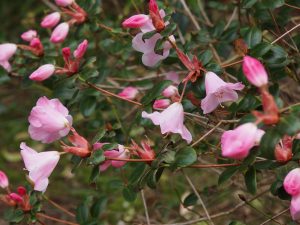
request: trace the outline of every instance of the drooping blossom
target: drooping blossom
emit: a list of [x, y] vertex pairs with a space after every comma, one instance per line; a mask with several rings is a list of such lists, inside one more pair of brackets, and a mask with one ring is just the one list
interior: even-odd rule
[[73, 134], [68, 136], [68, 140], [73, 144], [73, 146], [69, 146], [62, 142], [62, 147], [64, 151], [83, 158], [90, 156], [91, 152], [91, 148], [90, 145], [86, 139], [82, 136], [78, 134], [74, 128], [71, 128], [71, 130]]
[[257, 126], [253, 123], [245, 123], [232, 130], [225, 131], [222, 135], [221, 140], [221, 145], [222, 155], [225, 157], [239, 160], [247, 157], [250, 151], [254, 146], [259, 144], [261, 139], [264, 134], [263, 130], [257, 128]]
[[192, 140], [192, 136], [191, 134], [184, 124], [184, 112], [182, 104], [178, 102], [176, 102], [172, 104], [162, 112], [158, 112], [148, 113], [144, 111], [142, 113], [142, 117], [144, 118], [151, 119], [152, 121], [155, 125], [159, 125], [161, 129], [161, 133], [164, 134], [168, 133], [168, 132], [180, 134], [183, 139], [185, 139], [189, 144]]
[[218, 107], [218, 105], [222, 103], [222, 102], [233, 101], [237, 101], [238, 99], [238, 95], [235, 90], [242, 90], [244, 87], [244, 85], [240, 83], [227, 83], [225, 82], [214, 73], [212, 72], [207, 72], [205, 76], [205, 82], [206, 96], [201, 102], [201, 107], [203, 111], [204, 115], [211, 112]]
[[148, 15], [142, 14], [136, 14], [138, 15], [134, 15], [130, 17], [124, 21], [123, 20], [122, 26], [126, 28], [139, 28], [141, 27], [150, 19]]
[[44, 28], [52, 28], [56, 26], [59, 22], [61, 18], [61, 14], [58, 12], [54, 12], [50, 14], [45, 17], [44, 18], [41, 23], [41, 26]]
[[55, 151], [50, 151], [38, 153], [33, 149], [27, 146], [26, 143], [22, 142], [20, 146], [21, 150], [21, 155], [23, 159], [25, 166], [25, 167], [29, 172], [29, 178], [34, 184], [34, 190], [38, 191], [45, 192], [46, 189], [48, 185], [49, 181], [48, 177], [50, 176], [57, 164], [60, 158], [60, 156], [59, 152]]
[[32, 80], [38, 81], [42, 81], [47, 79], [54, 74], [55, 70], [55, 66], [51, 64], [46, 64], [42, 66], [41, 66], [30, 75], [29, 78]]
[[245, 75], [249, 82], [257, 87], [261, 87], [267, 84], [268, 82], [268, 76], [266, 71], [262, 63], [258, 60], [254, 58], [249, 56], [245, 56], [243, 60], [243, 66], [242, 64], [243, 71]]
[[296, 195], [298, 196], [293, 196], [291, 201], [290, 210], [291, 215], [293, 220], [298, 221], [296, 220], [300, 220], [300, 194]]
[[0, 187], [3, 188], [3, 189], [8, 187], [9, 185], [9, 181], [7, 176], [4, 172], [0, 170]]
[[72, 125], [72, 117], [69, 113], [68, 109], [57, 99], [48, 99], [46, 96], [39, 98], [35, 106], [31, 111], [30, 115], [28, 119], [30, 124], [28, 131], [32, 139], [40, 141], [43, 143], [50, 143], [59, 139], [67, 135], [69, 132]]
[[163, 96], [169, 98], [167, 97], [171, 97], [175, 95], [178, 95], [178, 88], [173, 85], [168, 86], [166, 89], [163, 90], [162, 94]]
[[[130, 152], [122, 145], [118, 145], [118, 149], [108, 150], [103, 153], [105, 157], [111, 158], [124, 159], [129, 159], [130, 157]], [[106, 161], [99, 165], [101, 166], [99, 167], [100, 171], [104, 171], [108, 169], [109, 165], [110, 166], [117, 168], [123, 167], [126, 163], [126, 161], [107, 160], [106, 160], [104, 160]]]
[[65, 22], [63, 23], [61, 23], [53, 30], [51, 35], [50, 40], [53, 43], [60, 43], [64, 41], [68, 34], [69, 30], [69, 24]]
[[29, 30], [27, 31], [23, 33], [22, 32], [21, 38], [25, 41], [29, 42], [33, 40], [33, 39], [37, 37], [37, 31], [35, 30]]
[[[158, 62], [168, 57], [170, 50], [172, 46], [169, 42], [164, 42], [163, 47], [162, 54], [159, 54], [155, 52], [155, 46], [158, 40], [162, 39], [162, 36], [158, 33], [152, 36], [151, 38], [143, 40], [143, 33], [139, 33], [133, 38], [132, 42], [132, 46], [135, 50], [140, 52], [143, 53], [142, 57], [142, 61], [145, 66], [151, 67], [155, 66]], [[174, 37], [172, 35], [170, 38], [171, 40], [175, 41]]]
[[118, 95], [121, 97], [131, 100], [135, 99], [138, 93], [138, 89], [134, 87], [126, 87], [125, 89], [121, 91]]
[[155, 100], [153, 104], [153, 108], [156, 109], [164, 109], [168, 107], [171, 103], [172, 102], [168, 99], [157, 99], [159, 100]]
[[15, 44], [10, 43], [6, 43], [4, 44], [0, 44], [0, 66], [1, 66], [8, 72], [12, 71], [11, 70], [11, 64], [10, 66], [9, 60], [15, 53], [17, 49], [17, 45]]
[[275, 152], [274, 150], [275, 156], [275, 158], [277, 162], [285, 163], [286, 162], [292, 159], [293, 155], [292, 150], [293, 139], [291, 136], [285, 135], [275, 147]]
[[83, 57], [87, 49], [88, 45], [88, 42], [89, 41], [85, 40], [79, 44], [73, 54], [74, 58], [75, 58], [79, 60]]
[[59, 6], [66, 7], [70, 5], [75, 1], [73, 0], [55, 0], [55, 3]]
[[300, 193], [300, 168], [296, 168], [292, 170], [287, 174], [287, 175], [284, 180], [283, 184], [286, 192], [291, 195], [294, 196], [299, 195]]

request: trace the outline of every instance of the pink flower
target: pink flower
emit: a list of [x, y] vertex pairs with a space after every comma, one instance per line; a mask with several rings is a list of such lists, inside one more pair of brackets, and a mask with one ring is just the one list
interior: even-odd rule
[[169, 71], [171, 72], [168, 72], [166, 76], [166, 80], [170, 80], [174, 82], [173, 83], [178, 85], [180, 82], [178, 73], [174, 71]]
[[11, 66], [9, 62], [9, 60], [15, 53], [17, 49], [17, 45], [10, 43], [6, 43], [4, 44], [0, 44], [0, 66], [1, 66], [8, 72], [12, 71], [11, 70]]
[[55, 0], [55, 3], [59, 6], [66, 7], [72, 4], [73, 2], [73, 0]]
[[155, 100], [153, 106], [154, 109], [164, 109], [168, 107], [171, 103], [172, 102], [168, 99], [158, 99], [160, 100]]
[[61, 16], [59, 12], [54, 12], [50, 14], [45, 17], [44, 18], [41, 23], [41, 26], [44, 28], [52, 28], [56, 26], [60, 20], [61, 18]]
[[134, 15], [124, 21], [123, 20], [122, 26], [126, 28], [140, 28], [142, 26], [150, 19], [148, 15], [140, 14], [136, 14], [138, 15]]
[[259, 143], [264, 133], [265, 132], [257, 128], [257, 126], [253, 123], [246, 123], [239, 126], [233, 130], [229, 130], [224, 132], [221, 138], [221, 143], [222, 155], [225, 157], [235, 159], [242, 159], [248, 156], [249, 153], [251, 149], [252, 148]]
[[79, 44], [77, 48], [74, 52], [73, 54], [76, 59], [81, 59], [84, 55], [87, 49], [88, 45], [88, 41], [86, 40], [83, 41], [83, 42]]
[[29, 78], [32, 80], [38, 81], [42, 81], [47, 79], [52, 75], [54, 74], [55, 70], [55, 66], [51, 64], [46, 64], [42, 66], [41, 66], [30, 75]]
[[300, 195], [296, 195], [298, 196], [293, 196], [291, 201], [290, 210], [291, 215], [293, 220], [300, 220]]
[[142, 117], [145, 118], [151, 119], [154, 124], [156, 125], [160, 125], [162, 135], [163, 134], [168, 133], [168, 132], [180, 134], [183, 139], [185, 139], [189, 144], [192, 140], [192, 136], [191, 134], [184, 124], [184, 113], [182, 104], [178, 102], [171, 104], [168, 108], [161, 112], [155, 112], [148, 114], [147, 112], [143, 111], [142, 113]]
[[130, 100], [136, 99], [135, 98], [138, 93], [138, 89], [134, 87], [127, 87], [118, 94], [119, 96]]
[[243, 60], [243, 66], [242, 64], [243, 71], [245, 75], [249, 82], [257, 87], [260, 87], [267, 84], [268, 82], [268, 76], [266, 71], [262, 63], [258, 60], [254, 58], [249, 56], [245, 56]]
[[28, 119], [30, 124], [29, 129], [29, 133], [32, 139], [40, 141], [43, 143], [50, 143], [59, 139], [62, 137], [66, 136], [69, 132], [72, 125], [72, 117], [69, 113], [68, 109], [57, 99], [53, 99], [49, 100], [46, 96], [39, 98], [36, 105], [32, 110]]
[[178, 88], [173, 85], [171, 85], [167, 87], [162, 93], [163, 96], [166, 97], [170, 97], [176, 95], [178, 95]]
[[60, 23], [53, 31], [51, 35], [50, 40], [53, 43], [60, 43], [64, 41], [68, 34], [69, 30], [69, 24], [65, 22], [64, 23]]
[[284, 182], [283, 184], [286, 192], [291, 195], [294, 196], [299, 195], [300, 193], [300, 168], [296, 168], [296, 169], [291, 170], [287, 175], [284, 180]]
[[29, 30], [25, 32], [21, 35], [21, 37], [24, 41], [28, 41], [29, 42], [33, 39], [37, 37], [37, 31], [35, 30]]
[[204, 115], [205, 114], [212, 112], [216, 107], [223, 102], [232, 101], [236, 101], [238, 100], [238, 96], [235, 90], [242, 90], [244, 87], [244, 85], [240, 83], [227, 83], [218, 77], [215, 73], [211, 72], [207, 72], [205, 76], [205, 80], [206, 96], [201, 102], [201, 107], [203, 111]]
[[[130, 154], [128, 150], [123, 147], [125, 146], [121, 145], [118, 145], [118, 149], [116, 150], [108, 150], [104, 152], [104, 155], [105, 157], [123, 159], [128, 159], [130, 158]], [[112, 166], [116, 168], [119, 168], [125, 165], [126, 161], [107, 160], [106, 160], [105, 162], [101, 164], [99, 168], [101, 170], [99, 171], [104, 171], [110, 166]]]
[[39, 153], [34, 150], [26, 145], [26, 143], [22, 142], [20, 146], [21, 150], [21, 155], [23, 159], [25, 166], [25, 167], [29, 172], [29, 176], [30, 180], [34, 183], [34, 190], [38, 191], [45, 192], [49, 182], [48, 178], [51, 174], [56, 166], [60, 158], [59, 152], [55, 151], [53, 151], [43, 152]]
[[7, 176], [4, 172], [0, 170], [0, 187], [3, 188], [3, 189], [8, 187], [9, 185], [9, 181]]
[[[135, 50], [143, 53], [142, 60], [143, 64], [149, 67], [153, 67], [154, 66], [160, 61], [168, 57], [171, 47], [170, 43], [166, 42], [164, 42], [163, 46], [163, 50], [162, 54], [158, 54], [154, 51], [156, 43], [158, 40], [162, 39], [162, 37], [158, 32], [149, 39], [145, 39], [145, 40], [142, 39], [143, 35], [143, 33], [139, 33], [133, 38], [132, 42], [132, 46]], [[172, 40], [173, 39], [175, 37], [171, 36]]]

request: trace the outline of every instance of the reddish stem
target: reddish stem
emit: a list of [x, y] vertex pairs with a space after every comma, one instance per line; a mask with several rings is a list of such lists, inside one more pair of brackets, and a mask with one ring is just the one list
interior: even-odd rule
[[40, 213], [37, 213], [36, 216], [42, 218], [43, 218], [54, 221], [58, 222], [62, 224], [73, 225], [79, 225], [78, 223], [68, 222], [70, 221], [63, 220], [50, 216]]

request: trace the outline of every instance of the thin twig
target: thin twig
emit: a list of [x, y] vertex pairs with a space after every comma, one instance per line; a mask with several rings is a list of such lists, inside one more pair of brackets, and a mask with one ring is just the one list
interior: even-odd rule
[[299, 10], [300, 10], [300, 7], [299, 7], [285, 3], [283, 4], [291, 8], [293, 8]]
[[235, 7], [232, 14], [225, 27], [224, 26], [224, 31], [226, 31], [229, 27], [232, 22], [238, 11], [238, 7]]
[[199, 32], [201, 29], [200, 25], [199, 24], [192, 13], [191, 12], [185, 1], [186, 0], [180, 0], [181, 3], [184, 9], [188, 15], [194, 25]]
[[275, 215], [269, 219], [260, 224], [260, 225], [264, 225], [276, 218], [280, 216], [286, 212], [289, 211], [289, 208], [286, 209]]
[[145, 211], [146, 221], [147, 221], [147, 225], [150, 225], [150, 220], [149, 216], [148, 211], [146, 200], [144, 195], [144, 191], [142, 188], [141, 193], [142, 199]]
[[300, 24], [298, 24], [283, 34], [272, 42], [271, 41], [272, 46], [274, 44], [288, 34], [299, 27], [300, 27]]
[[63, 207], [53, 201], [47, 197], [48, 196], [43, 195], [44, 199], [50, 203], [51, 204], [58, 209], [59, 209], [72, 217], [75, 217], [75, 214], [69, 211]]
[[208, 26], [212, 27], [214, 26], [212, 22], [210, 20], [206, 13], [202, 3], [203, 2], [199, 0], [197, 1], [200, 11], [200, 12], [202, 15], [205, 21]]
[[196, 195], [202, 206], [208, 219], [212, 225], [214, 224], [212, 220], [210, 215], [209, 214], [207, 209], [200, 195], [196, 189], [194, 185], [190, 179], [184, 172], [183, 170], [182, 173], [192, 189], [195, 195]]
[[36, 216], [42, 218], [43, 218], [54, 221], [59, 222], [60, 224], [75, 225], [79, 225], [78, 223], [68, 222], [70, 221], [63, 220], [50, 216], [46, 215], [42, 213], [37, 213]]

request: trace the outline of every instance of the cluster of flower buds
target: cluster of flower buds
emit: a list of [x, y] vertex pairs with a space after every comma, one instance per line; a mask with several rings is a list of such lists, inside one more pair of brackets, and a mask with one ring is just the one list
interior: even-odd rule
[[46, 64], [41, 66], [36, 70], [29, 76], [30, 79], [36, 81], [43, 81], [55, 74], [66, 74], [69, 76], [73, 75], [78, 72], [80, 65], [80, 63], [87, 49], [88, 45], [88, 41], [84, 40], [83, 42], [79, 44], [77, 48], [74, 52], [72, 58], [71, 49], [68, 47], [62, 49], [62, 53], [65, 64], [63, 68], [56, 68], [54, 65], [50, 64]]
[[34, 55], [39, 56], [43, 56], [44, 54], [44, 49], [43, 45], [40, 40], [38, 36], [38, 34], [36, 30], [29, 30], [25, 32], [21, 35], [21, 37], [24, 41], [29, 42], [29, 45], [18, 45], [19, 48], [25, 50], [32, 52]]
[[[142, 60], [143, 64], [150, 67], [154, 67], [157, 63], [168, 57], [172, 45], [167, 41], [163, 42], [163, 47], [162, 54], [155, 53], [155, 47], [157, 42], [163, 38], [159, 33], [169, 24], [169, 22], [164, 22], [163, 18], [166, 16], [164, 10], [159, 10], [159, 9], [155, 0], [151, 0], [149, 4], [149, 11], [150, 15], [140, 14], [132, 16], [124, 21], [122, 24], [124, 28], [140, 28], [141, 32], [134, 37], [132, 41], [132, 47], [137, 51], [143, 53]], [[144, 34], [152, 31], [157, 31], [158, 33], [154, 34], [150, 39], [144, 39], [143, 36]], [[170, 41], [175, 42], [174, 36], [170, 36], [169, 39]]]
[[70, 21], [59, 23], [61, 24], [57, 25], [59, 22], [61, 18], [61, 13], [59, 12], [54, 12], [48, 15], [42, 20], [41, 25], [44, 28], [55, 28], [52, 32], [50, 39], [51, 43], [60, 43], [64, 41], [68, 34], [70, 26], [74, 24], [79, 24], [84, 23], [87, 19], [87, 13], [74, 1], [76, 0], [55, 0], [56, 3], [60, 8], [63, 14], [65, 14], [71, 17]]
[[12, 207], [18, 207], [25, 212], [27, 212], [31, 210], [30, 199], [26, 189], [22, 186], [18, 186], [16, 194], [15, 192], [11, 192], [9, 188], [9, 181], [7, 175], [2, 171], [0, 171], [0, 186], [1, 188], [6, 190], [7, 193], [3, 195], [0, 195], [0, 201], [1, 201], [5, 204]]
[[243, 60], [243, 71], [246, 77], [250, 83], [259, 88], [261, 94], [262, 100], [262, 104], [264, 112], [260, 112], [256, 111], [253, 112], [253, 115], [257, 118], [258, 122], [263, 122], [263, 123], [268, 125], [275, 124], [279, 121], [279, 111], [273, 96], [269, 93], [268, 86], [268, 75], [264, 67], [261, 62], [254, 58], [249, 56], [245, 56]]
[[292, 198], [290, 208], [290, 212], [293, 219], [294, 220], [299, 220], [300, 218], [300, 168], [297, 168], [290, 171], [285, 178], [284, 181], [283, 185], [285, 190], [288, 194], [292, 196]]

